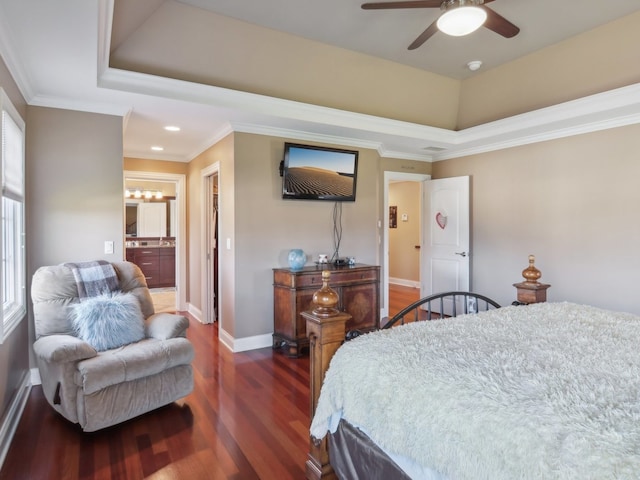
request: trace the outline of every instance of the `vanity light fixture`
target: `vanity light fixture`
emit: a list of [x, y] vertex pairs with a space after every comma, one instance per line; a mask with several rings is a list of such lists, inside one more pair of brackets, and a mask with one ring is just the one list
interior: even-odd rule
[[154, 198], [158, 200], [163, 199], [163, 192], [159, 190], [151, 190], [143, 189], [138, 187], [125, 188], [125, 197], [129, 198], [133, 197], [139, 199], [144, 197], [146, 199], [150, 199]]

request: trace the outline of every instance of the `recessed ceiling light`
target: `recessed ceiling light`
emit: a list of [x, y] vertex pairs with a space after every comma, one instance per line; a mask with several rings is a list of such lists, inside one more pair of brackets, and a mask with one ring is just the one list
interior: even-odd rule
[[181, 130], [181, 128], [177, 126], [171, 125], [169, 125], [164, 127], [165, 130], [173, 132], [177, 132]]
[[163, 151], [164, 149], [163, 147], [159, 146], [153, 146], [152, 145], [151, 150], [156, 151]]

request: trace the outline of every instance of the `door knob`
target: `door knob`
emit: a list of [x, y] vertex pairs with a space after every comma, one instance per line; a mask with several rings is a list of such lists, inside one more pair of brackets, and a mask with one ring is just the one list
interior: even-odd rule
[[455, 252], [456, 255], [461, 255], [459, 256], [465, 257], [467, 256], [467, 252]]

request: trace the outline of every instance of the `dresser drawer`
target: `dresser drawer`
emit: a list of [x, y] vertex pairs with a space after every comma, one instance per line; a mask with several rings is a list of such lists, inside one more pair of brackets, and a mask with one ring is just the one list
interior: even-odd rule
[[300, 275], [295, 278], [296, 284], [295, 286], [301, 288], [313, 286], [318, 288], [322, 286], [322, 271], [318, 271], [311, 274]]
[[378, 279], [378, 271], [374, 269], [361, 269], [363, 270], [341, 271], [332, 272], [329, 282], [330, 285], [336, 285], [344, 283], [364, 282], [375, 281]]
[[[374, 269], [357, 269], [351, 270], [345, 269], [331, 271], [329, 282], [329, 286], [337, 286], [346, 284], [374, 282], [378, 280], [378, 270]], [[300, 275], [297, 278], [297, 282], [296, 286], [300, 288], [311, 287], [318, 287], [322, 286], [322, 271], [318, 271], [317, 273]]]
[[[320, 288], [322, 285], [322, 269], [311, 272], [297, 273], [284, 270], [276, 271], [274, 275], [274, 284], [291, 288], [308, 288], [315, 287]], [[357, 268], [353, 269], [346, 268], [331, 270], [329, 285], [334, 285], [351, 284], [355, 282], [373, 282], [378, 281], [378, 269], [372, 268]]]

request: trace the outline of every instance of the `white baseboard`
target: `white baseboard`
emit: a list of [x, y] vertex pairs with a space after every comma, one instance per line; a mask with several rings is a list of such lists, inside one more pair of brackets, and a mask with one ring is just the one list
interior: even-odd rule
[[223, 330], [219, 328], [219, 341], [230, 350], [235, 353], [268, 347], [271, 347], [273, 343], [273, 338], [271, 334], [260, 335], [236, 339]]
[[420, 288], [420, 283], [421, 282], [417, 281], [395, 278], [390, 277], [389, 279], [389, 283], [392, 284], [410, 287], [416, 288]]
[[4, 462], [21, 417], [26, 405], [32, 385], [30, 381], [30, 372], [25, 372], [20, 386], [10, 404], [0, 426], [0, 469]]
[[39, 370], [38, 368], [32, 368], [30, 371], [30, 378], [31, 384], [32, 386], [37, 385], [41, 385], [41, 379], [40, 375]]
[[194, 306], [190, 303], [188, 303], [187, 308], [188, 313], [195, 317], [200, 323], [204, 323], [202, 319], [203, 315], [202, 316], [202, 311], [198, 308]]

